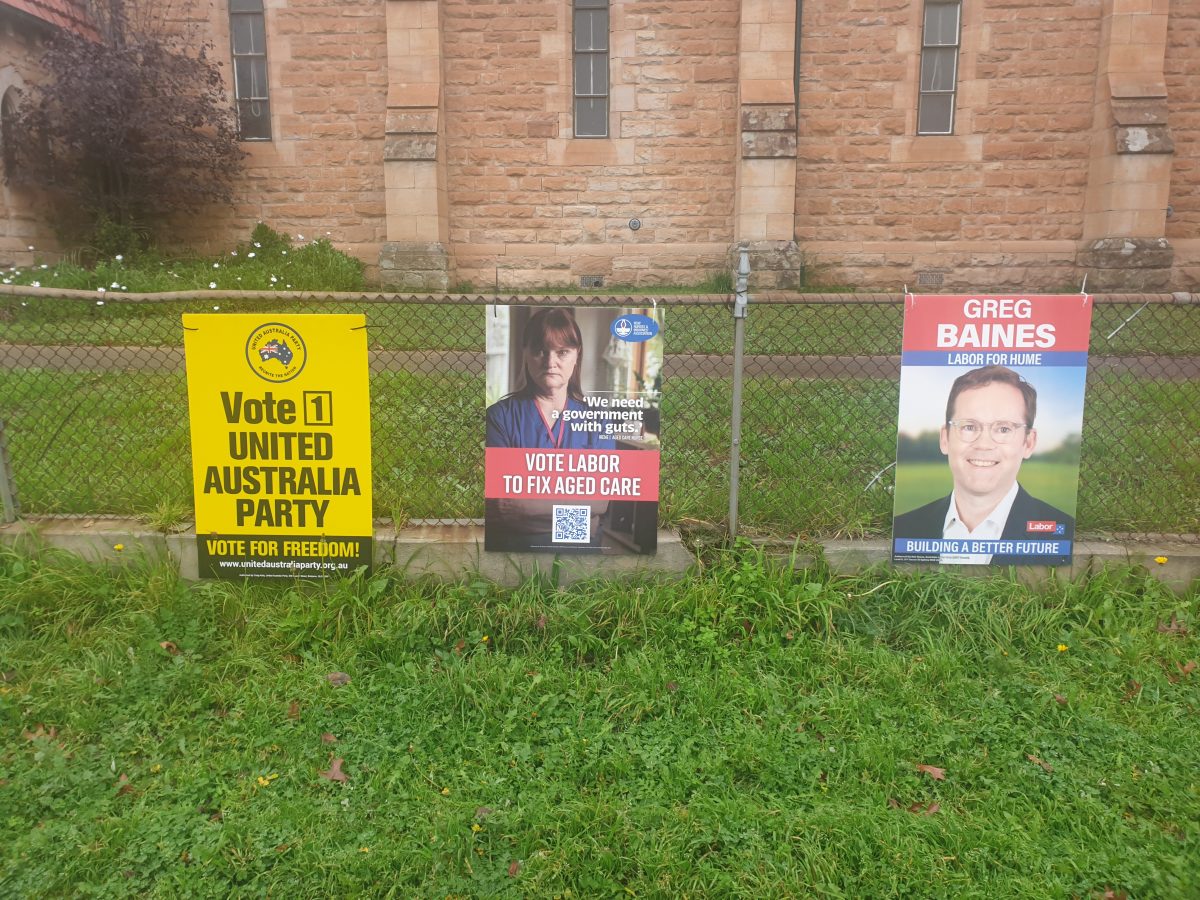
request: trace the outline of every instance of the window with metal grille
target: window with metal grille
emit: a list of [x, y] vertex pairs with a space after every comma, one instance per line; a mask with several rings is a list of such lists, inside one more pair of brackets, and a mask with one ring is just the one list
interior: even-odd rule
[[917, 134], [952, 134], [953, 130], [960, 40], [961, 0], [953, 2], [926, 2], [924, 13]]
[[609, 97], [609, 0], [573, 0], [574, 129], [575, 137], [608, 138]]
[[230, 0], [230, 18], [235, 94], [238, 110], [240, 136], [242, 140], [271, 140], [270, 105], [269, 101], [263, 0]]

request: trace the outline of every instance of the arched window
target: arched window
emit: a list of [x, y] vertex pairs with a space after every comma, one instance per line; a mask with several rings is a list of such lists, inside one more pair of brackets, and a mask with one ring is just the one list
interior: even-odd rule
[[16, 161], [15, 144], [13, 138], [13, 131], [17, 105], [17, 89], [10, 87], [0, 100], [0, 163], [4, 180], [7, 181], [15, 172]]

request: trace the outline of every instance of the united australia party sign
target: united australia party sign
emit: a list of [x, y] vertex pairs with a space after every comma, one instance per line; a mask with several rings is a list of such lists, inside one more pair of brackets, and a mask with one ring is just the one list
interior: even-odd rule
[[893, 559], [899, 561], [991, 565], [1070, 563], [1074, 540], [1079, 464], [1092, 299], [1085, 294], [1066, 295], [908, 295], [905, 309], [893, 528]]
[[365, 317], [361, 315], [299, 315], [277, 316], [198, 314], [183, 316], [191, 429], [198, 561], [201, 577], [314, 577], [348, 573], [370, 565], [372, 554], [371, 445]]

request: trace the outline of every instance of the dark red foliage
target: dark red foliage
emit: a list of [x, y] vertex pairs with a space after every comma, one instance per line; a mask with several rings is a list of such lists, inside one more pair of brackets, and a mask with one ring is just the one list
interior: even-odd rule
[[124, 13], [125, 0], [107, 0], [99, 5], [102, 39], [94, 40], [61, 30], [48, 44], [41, 64], [48, 77], [23, 93], [14, 124], [17, 164], [10, 178], [18, 184], [46, 191], [54, 199], [60, 225], [65, 233], [86, 233], [102, 222], [152, 231], [162, 228], [176, 214], [197, 212], [209, 203], [230, 201], [233, 183], [244, 155], [237, 141], [236, 120], [218, 65], [210, 59], [210, 45], [189, 46], [185, 35], [173, 34], [146, 18], [135, 25]]

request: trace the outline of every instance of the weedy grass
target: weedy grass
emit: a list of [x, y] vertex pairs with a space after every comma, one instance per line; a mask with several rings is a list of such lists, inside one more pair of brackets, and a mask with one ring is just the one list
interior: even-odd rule
[[581, 896], [1090, 897], [1110, 889], [1136, 897], [1186, 897], [1200, 880], [1200, 747], [1194, 739], [1200, 603], [1195, 592], [1178, 598], [1141, 570], [1108, 571], [1085, 580], [1024, 586], [1008, 578], [884, 572], [845, 578], [740, 548], [719, 553], [681, 581], [592, 582], [563, 589], [544, 579], [507, 591], [481, 581], [452, 585], [413, 582], [392, 571], [328, 584], [182, 584], [169, 570], [134, 566], [109, 573], [59, 555], [0, 553], [0, 714], [4, 737], [0, 755], [0, 893], [7, 895]]

